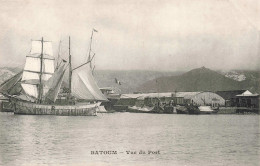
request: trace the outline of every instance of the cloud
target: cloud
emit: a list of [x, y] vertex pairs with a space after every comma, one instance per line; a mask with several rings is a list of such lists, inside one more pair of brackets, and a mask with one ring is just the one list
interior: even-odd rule
[[191, 0], [161, 1], [156, 0], [150, 1], [147, 0], [141, 1], [134, 0], [125, 2], [113, 0], [108, 2], [101, 0], [97, 1], [87, 0], [89, 1], [75, 0], [77, 1], [44, 0], [36, 1], [29, 0], [25, 1], [1, 1], [0, 14], [0, 26], [1, 30], [0, 37], [0, 65], [20, 65], [24, 63], [25, 59], [25, 55], [29, 53], [31, 39], [40, 39], [43, 35], [44, 39], [53, 41], [55, 56], [57, 53], [59, 40], [64, 40], [64, 49], [66, 50], [68, 37], [70, 34], [72, 41], [72, 53], [75, 66], [81, 63], [86, 57], [88, 51], [90, 36], [92, 28], [96, 28], [99, 32], [94, 35], [93, 49], [96, 53], [96, 59], [95, 61], [97, 69], [111, 69], [126, 70], [130, 69], [161, 70], [183, 70], [203, 66], [209, 67], [215, 69], [229, 69], [233, 68], [250, 69], [254, 69], [259, 68], [259, 32], [259, 18], [257, 17], [259, 4], [252, 0], [247, 4], [240, 0], [236, 1], [221, 0], [219, 1], [207, 0], [189, 1]]

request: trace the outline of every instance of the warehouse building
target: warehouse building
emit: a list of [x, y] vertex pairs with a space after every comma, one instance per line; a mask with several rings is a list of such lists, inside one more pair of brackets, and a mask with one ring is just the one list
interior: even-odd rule
[[231, 90], [227, 91], [217, 91], [216, 94], [220, 95], [223, 99], [224, 97], [225, 102], [225, 106], [228, 107], [236, 107], [237, 105], [237, 95], [243, 94], [243, 93], [247, 91], [248, 90]]
[[215, 93], [211, 92], [168, 92], [166, 93], [149, 93], [129, 94], [122, 94], [120, 98], [117, 103], [117, 105], [126, 105], [131, 106], [136, 105], [136, 104], [140, 106], [143, 105], [151, 105], [159, 102], [166, 103], [172, 102], [175, 105], [183, 105], [188, 104], [203, 105], [224, 106], [225, 104], [225, 100], [220, 96]]
[[247, 91], [244, 92], [244, 93], [237, 95], [236, 96], [236, 106], [239, 107], [255, 108], [259, 108], [259, 94], [254, 94], [247, 90]]
[[184, 99], [184, 103], [187, 104], [192, 104], [201, 106], [202, 105], [210, 105], [215, 107], [219, 106], [223, 106], [225, 105], [225, 101], [222, 97], [215, 93], [211, 92], [176, 92], [176, 94], [174, 94], [178, 97], [183, 97]]

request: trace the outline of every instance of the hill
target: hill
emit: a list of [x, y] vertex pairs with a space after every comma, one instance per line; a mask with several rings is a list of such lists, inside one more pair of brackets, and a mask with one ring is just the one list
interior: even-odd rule
[[[98, 70], [94, 72], [94, 76], [96, 80], [99, 87], [115, 87], [121, 90], [120, 92], [123, 93], [130, 93], [134, 92], [137, 88], [146, 82], [150, 80], [152, 80], [159, 77], [168, 76], [175, 76], [184, 72], [167, 72], [153, 71], [133, 70], [120, 71], [112, 70]], [[115, 78], [116, 78], [121, 82], [121, 86], [115, 83]]]
[[0, 68], [0, 84], [3, 83], [3, 82], [11, 77], [16, 74], [16, 73], [15, 69], [10, 69], [12, 68], [3, 67], [5, 68]]
[[[94, 72], [94, 76], [96, 80], [99, 87], [114, 87], [120, 89], [119, 93], [132, 93], [137, 91], [144, 92], [171, 92], [176, 90], [179, 91], [209, 91], [228, 90], [247, 89], [253, 92], [260, 93], [260, 79], [258, 71], [236, 71], [235, 74], [231, 71], [225, 72], [215, 71], [202, 67], [203, 68], [194, 69], [186, 73], [182, 72], [169, 72], [157, 71], [129, 70], [124, 71], [110, 70], [98, 70]], [[18, 68], [9, 68], [5, 67], [0, 69], [0, 84], [12, 76], [22, 70]], [[115, 77], [121, 82], [121, 85], [115, 84]], [[243, 79], [236, 79], [241, 78], [241, 74]]]
[[165, 76], [155, 79], [148, 81], [136, 89], [141, 92], [161, 92], [184, 91], [212, 91], [227, 90], [248, 89], [254, 92], [259, 92], [259, 87], [260, 83], [259, 76], [253, 79], [251, 78], [245, 79], [241, 81], [237, 81], [217, 72], [204, 67], [200, 68], [197, 68], [178, 76]]
[[[121, 93], [130, 93], [134, 92], [137, 88], [147, 81], [160, 77], [165, 76], [172, 76], [180, 74], [184, 72], [169, 72], [151, 71], [135, 70], [129, 71], [103, 70], [97, 70], [94, 72], [94, 76], [96, 80], [99, 87], [115, 87], [120, 90], [118, 91]], [[17, 73], [23, 69], [15, 68], [8, 68], [4, 67], [6, 68], [0, 68], [0, 84], [2, 83], [9, 78]], [[121, 86], [115, 83], [115, 78], [116, 78], [121, 82]], [[65, 76], [65, 79], [69, 77]]]

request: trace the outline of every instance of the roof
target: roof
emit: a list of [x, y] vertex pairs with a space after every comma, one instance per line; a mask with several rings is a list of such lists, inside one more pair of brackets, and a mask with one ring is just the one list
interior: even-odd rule
[[194, 96], [200, 93], [203, 93], [201, 92], [177, 92], [176, 95], [176, 97], [182, 97], [186, 99], [190, 99]]
[[232, 98], [235, 98], [237, 94], [238, 95], [239, 95], [247, 91], [245, 90], [232, 90], [228, 91], [220, 91], [214, 92], [226, 100], [228, 100]]
[[249, 97], [256, 97], [260, 95], [256, 93], [257, 94], [252, 94], [251, 92], [247, 90], [248, 91], [246, 91], [243, 93], [235, 96], [240, 97], [244, 97], [242, 96]]
[[109, 99], [119, 99], [121, 95], [122, 94], [117, 94], [113, 93], [115, 94], [108, 94], [107, 97]]
[[171, 97], [173, 96], [182, 98], [189, 99], [196, 95], [200, 93], [203, 93], [201, 92], [177, 92], [175, 96], [175, 92], [167, 92], [165, 93], [146, 93], [130, 94], [122, 94], [120, 98], [122, 99], [131, 98], [139, 99], [143, 99], [147, 97], [154, 98], [159, 97], [157, 98], [167, 97]]
[[141, 98], [151, 97], [152, 98], [157, 97], [161, 98], [162, 97], [172, 97], [172, 93], [170, 92], [166, 92], [168, 93], [146, 93], [130, 94], [122, 94], [120, 98], [124, 99], [125, 97], [125, 99], [128, 98], [136, 98], [134, 99]]
[[244, 97], [242, 96], [247, 97], [256, 97], [260, 95], [258, 94], [246, 95], [241, 95], [243, 94], [239, 95], [235, 95], [238, 97]]

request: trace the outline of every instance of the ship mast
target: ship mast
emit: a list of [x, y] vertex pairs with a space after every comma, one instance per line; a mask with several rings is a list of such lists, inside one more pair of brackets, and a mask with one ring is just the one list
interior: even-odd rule
[[72, 89], [72, 82], [71, 84], [72, 80], [72, 71], [82, 66], [88, 64], [86, 63], [90, 63], [90, 66], [92, 70], [91, 62], [94, 57], [95, 53], [91, 58], [91, 49], [93, 34], [93, 32], [97, 32], [97, 30], [93, 29], [92, 31], [90, 44], [90, 48], [87, 62], [73, 69], [72, 70], [72, 65], [71, 61], [72, 61], [71, 57], [70, 48], [70, 35], [69, 38], [69, 96], [71, 95]]
[[90, 64], [90, 67], [92, 71], [92, 75], [93, 73], [94, 68], [92, 66], [92, 62], [91, 64], [93, 57], [94, 59], [95, 53], [91, 58], [91, 52], [92, 50], [91, 49], [93, 36], [94, 32], [99, 32], [93, 28], [92, 30], [90, 43], [90, 47], [89, 51], [88, 60]]
[[[91, 55], [90, 57], [91, 49], [92, 42], [93, 32], [95, 30], [92, 30], [91, 38], [90, 43], [90, 47], [89, 51], [88, 60], [89, 62], [91, 59]], [[90, 62], [90, 64], [91, 64], [91, 63]], [[92, 66], [91, 67], [92, 69]]]
[[72, 78], [72, 66], [71, 59], [70, 46], [70, 35], [69, 38], [69, 97], [71, 95], [71, 91], [72, 87], [70, 86], [72, 86], [71, 82]]
[[57, 70], [58, 69], [60, 64], [59, 60], [60, 60], [61, 46], [61, 39], [59, 43], [59, 47], [58, 56], [56, 62], [56, 66], [55, 70]]
[[42, 103], [42, 97], [43, 89], [42, 80], [43, 66], [43, 38], [42, 36], [41, 44], [42, 48], [41, 48], [40, 63], [41, 61], [40, 66], [40, 70], [39, 85], [38, 99], [39, 101], [37, 102]]

